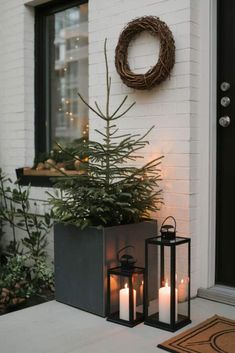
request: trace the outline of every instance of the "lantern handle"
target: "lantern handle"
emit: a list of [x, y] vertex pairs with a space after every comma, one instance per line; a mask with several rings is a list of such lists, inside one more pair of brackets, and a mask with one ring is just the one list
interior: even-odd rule
[[128, 248], [130, 248], [134, 249], [136, 247], [129, 245], [126, 246], [120, 249], [117, 253], [117, 260], [120, 261], [120, 253], [124, 250]]
[[173, 219], [174, 223], [174, 229], [176, 233], [176, 221], [174, 217], [172, 216], [168, 216], [163, 222], [161, 226], [160, 232], [165, 222], [169, 219]]

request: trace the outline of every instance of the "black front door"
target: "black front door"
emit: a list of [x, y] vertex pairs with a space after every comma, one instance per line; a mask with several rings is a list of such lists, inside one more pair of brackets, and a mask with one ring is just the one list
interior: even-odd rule
[[216, 283], [235, 287], [235, 0], [218, 0], [218, 32], [217, 36], [218, 40], [217, 63], [218, 63], [217, 76], [217, 213], [216, 260]]

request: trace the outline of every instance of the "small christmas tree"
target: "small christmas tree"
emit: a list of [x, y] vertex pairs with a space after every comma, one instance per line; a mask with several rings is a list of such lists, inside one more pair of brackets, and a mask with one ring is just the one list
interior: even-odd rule
[[[53, 208], [56, 218], [60, 221], [64, 223], [74, 224], [82, 229], [88, 226], [111, 226], [139, 222], [144, 219], [150, 217], [150, 213], [158, 210], [159, 206], [162, 202], [161, 193], [158, 184], [160, 177], [158, 166], [161, 162], [161, 157], [152, 160], [141, 167], [133, 166], [133, 162], [142, 157], [135, 153], [147, 145], [146, 137], [153, 127], [146, 132], [143, 136], [136, 134], [120, 134], [117, 126], [116, 121], [121, 118], [133, 107], [134, 103], [122, 112], [120, 112], [127, 99], [127, 95], [118, 107], [114, 112], [110, 113], [110, 102], [111, 80], [109, 73], [105, 39], [104, 49], [106, 72], [106, 86], [107, 90], [106, 99], [106, 108], [104, 113], [96, 101], [94, 107], [90, 106], [79, 93], [78, 94], [83, 103], [101, 119], [105, 122], [105, 127], [103, 131], [95, 130], [102, 138], [102, 143], [95, 141], [86, 141], [79, 146], [78, 150], [70, 154], [71, 159], [74, 159], [81, 163], [82, 172], [78, 175], [69, 177], [64, 174], [55, 186], [62, 192], [56, 190], [54, 195], [50, 194], [51, 197], [49, 201]], [[64, 148], [59, 145], [60, 149], [65, 152]]]

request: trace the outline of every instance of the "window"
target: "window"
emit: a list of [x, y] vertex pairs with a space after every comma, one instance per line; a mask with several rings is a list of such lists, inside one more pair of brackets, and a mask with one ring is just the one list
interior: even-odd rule
[[78, 90], [87, 100], [88, 96], [88, 6], [87, 1], [63, 1], [55, 0], [47, 4], [36, 7], [35, 18], [35, 140], [36, 154], [41, 153], [48, 152], [55, 147], [55, 142], [65, 144], [70, 143], [77, 139], [84, 138], [88, 133], [88, 110], [81, 102], [77, 94]]

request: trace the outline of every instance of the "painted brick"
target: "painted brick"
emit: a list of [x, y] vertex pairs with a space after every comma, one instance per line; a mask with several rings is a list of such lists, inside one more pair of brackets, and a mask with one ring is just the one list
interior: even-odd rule
[[[104, 76], [105, 70], [103, 51], [104, 37], [108, 38], [108, 55], [112, 80], [112, 109], [116, 109], [121, 99], [128, 93], [128, 102], [136, 101], [136, 105], [132, 109], [120, 123], [120, 131], [143, 133], [151, 126], [156, 126], [149, 136], [150, 144], [143, 154], [147, 161], [157, 155], [164, 155], [162, 170], [165, 205], [154, 217], [161, 219], [172, 213], [179, 221], [179, 233], [186, 233], [197, 243], [197, 232], [195, 224], [198, 216], [197, 208], [198, 168], [200, 156], [198, 123], [199, 79], [200, 71], [199, 2], [195, 0], [143, 0], [137, 5], [135, 0], [90, 0], [89, 5], [89, 102], [99, 101], [104, 106], [105, 80]], [[0, 96], [0, 166], [14, 177], [14, 169], [23, 165], [32, 165], [34, 153], [34, 26], [33, 8], [23, 6], [29, 3], [33, 5], [45, 2], [44, 0], [25, 1], [21, 0], [10, 0], [0, 2], [0, 39], [1, 43], [0, 72], [1, 87]], [[125, 25], [135, 17], [149, 14], [158, 16], [169, 25], [175, 38], [176, 48], [176, 63], [170, 78], [158, 87], [150, 91], [136, 91], [125, 86], [116, 71], [114, 61], [114, 53], [119, 34]], [[144, 34], [131, 44], [129, 54], [130, 66], [137, 72], [144, 72], [156, 62], [159, 44], [157, 39]], [[90, 117], [91, 139], [96, 137], [95, 128], [103, 128], [91, 112]], [[45, 190], [40, 188], [32, 188], [32, 199], [46, 200]], [[195, 281], [198, 281], [198, 261], [196, 261], [197, 246], [196, 244], [192, 252], [195, 259], [193, 272]], [[40, 206], [40, 212], [44, 212], [44, 206]], [[49, 250], [53, 251], [52, 241]]]

